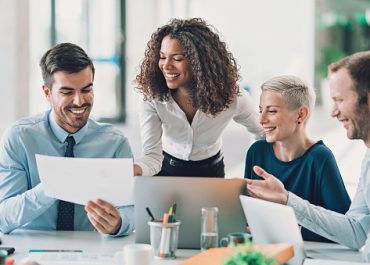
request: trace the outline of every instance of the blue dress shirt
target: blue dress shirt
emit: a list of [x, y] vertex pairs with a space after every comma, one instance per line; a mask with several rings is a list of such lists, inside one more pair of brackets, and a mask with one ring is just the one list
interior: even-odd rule
[[[0, 146], [0, 231], [6, 234], [21, 226], [28, 229], [55, 230], [56, 228], [58, 201], [45, 195], [37, 170], [35, 154], [40, 154], [52, 156], [64, 156], [66, 145], [65, 140], [69, 134], [60, 127], [54, 119], [53, 111], [49, 110], [41, 114], [19, 120], [4, 132]], [[128, 140], [119, 130], [108, 124], [102, 124], [89, 119], [86, 125], [73, 135], [76, 142], [74, 149], [74, 157], [95, 158], [131, 158], [132, 154]], [[119, 208], [122, 220], [122, 226], [115, 236], [125, 235], [134, 230], [133, 205], [128, 205]], [[88, 219], [84, 206], [76, 204], [74, 218], [75, 230], [95, 230]]]

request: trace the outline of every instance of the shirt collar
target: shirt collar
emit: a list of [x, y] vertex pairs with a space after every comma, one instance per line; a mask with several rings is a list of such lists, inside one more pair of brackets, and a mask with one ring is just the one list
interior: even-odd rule
[[78, 144], [86, 134], [88, 129], [88, 123], [74, 134], [71, 134], [67, 132], [62, 128], [59, 126], [55, 120], [54, 115], [55, 114], [54, 110], [51, 110], [49, 113], [48, 117], [50, 126], [52, 131], [58, 140], [63, 144], [68, 136], [73, 136], [76, 144]]
[[169, 104], [173, 104], [174, 100], [171, 93], [169, 91], [168, 93], [168, 100], [162, 100], [164, 101], [157, 100], [158, 103], [165, 105]]

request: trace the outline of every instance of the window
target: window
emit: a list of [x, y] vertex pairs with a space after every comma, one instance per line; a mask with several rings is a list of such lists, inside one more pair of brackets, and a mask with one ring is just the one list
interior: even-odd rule
[[[41, 57], [46, 50], [58, 43], [65, 42], [72, 42], [82, 47], [93, 60], [96, 69], [96, 73], [94, 82], [95, 100], [94, 107], [91, 115], [95, 119], [106, 121], [124, 121], [126, 117], [125, 110], [125, 64], [124, 60], [125, 56], [125, 19], [124, 15], [125, 9], [125, 0], [39, 0], [31, 3], [31, 33], [31, 54], [32, 84], [39, 88], [42, 82], [40, 71], [37, 67]], [[38, 90], [31, 98], [31, 112], [35, 113], [45, 109], [45, 104], [41, 103], [45, 101]], [[31, 88], [33, 93], [34, 87]]]

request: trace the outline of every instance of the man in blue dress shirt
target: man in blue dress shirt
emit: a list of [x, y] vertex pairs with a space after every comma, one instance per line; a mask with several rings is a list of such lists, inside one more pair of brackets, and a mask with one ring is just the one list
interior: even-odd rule
[[[41, 154], [53, 156], [71, 156], [66, 154], [67, 143], [65, 139], [73, 137], [73, 143], [72, 156], [90, 158], [130, 158], [132, 154], [128, 140], [119, 130], [108, 124], [101, 124], [89, 119], [94, 97], [93, 84], [95, 70], [92, 61], [82, 48], [70, 43], [62, 43], [47, 51], [41, 60], [40, 65], [44, 81], [42, 88], [47, 99], [50, 103], [51, 109], [41, 114], [19, 120], [6, 130], [2, 138], [0, 146], [0, 232], [8, 233], [20, 227], [29, 229], [52, 230], [57, 229], [58, 215], [59, 208], [62, 201], [46, 196], [39, 178], [34, 154]], [[117, 236], [126, 235], [133, 230], [133, 206], [129, 205], [116, 208], [102, 200], [88, 202], [86, 206], [78, 205], [72, 205], [72, 223], [72, 230], [96, 230], [101, 233]]]

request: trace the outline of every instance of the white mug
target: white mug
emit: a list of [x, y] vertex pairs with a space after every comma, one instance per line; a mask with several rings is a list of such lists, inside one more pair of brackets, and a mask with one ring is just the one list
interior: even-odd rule
[[147, 244], [128, 244], [123, 247], [123, 255], [124, 265], [150, 265], [150, 264], [152, 260], [152, 249], [151, 245]]

